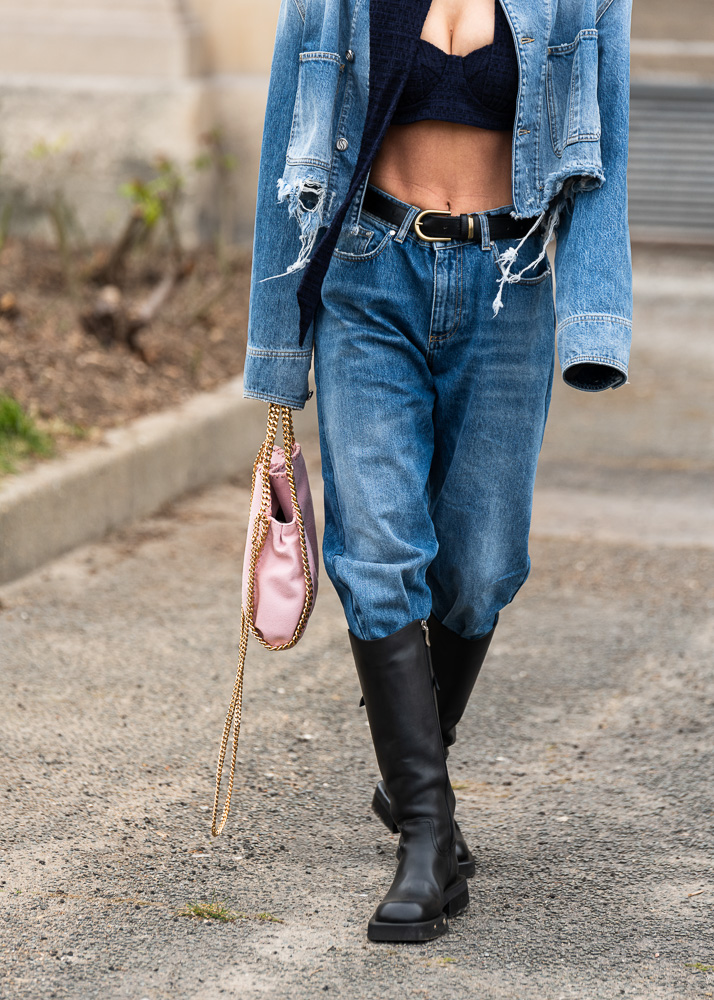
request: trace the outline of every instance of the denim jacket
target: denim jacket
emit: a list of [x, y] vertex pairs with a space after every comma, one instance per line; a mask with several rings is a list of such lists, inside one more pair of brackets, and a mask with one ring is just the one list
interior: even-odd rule
[[[357, 225], [370, 167], [401, 94], [431, 0], [282, 0], [270, 80], [259, 176], [244, 394], [301, 409], [307, 398], [312, 352], [312, 324], [323, 278], [341, 230]], [[512, 29], [519, 67], [519, 87], [512, 145], [512, 216], [543, 222], [543, 243], [556, 238], [555, 269], [558, 350], [564, 380], [586, 392], [618, 387], [626, 381], [632, 325], [632, 282], [626, 183], [629, 112], [629, 33], [632, 0], [500, 0]], [[503, 282], [519, 280], [517, 253], [504, 269]]]

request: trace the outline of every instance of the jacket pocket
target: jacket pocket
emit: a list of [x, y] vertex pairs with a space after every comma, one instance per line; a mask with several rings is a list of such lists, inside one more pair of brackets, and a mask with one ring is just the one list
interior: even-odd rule
[[309, 51], [300, 53], [300, 65], [291, 131], [286, 160], [287, 164], [309, 164], [329, 169], [333, 156], [332, 127], [334, 110], [340, 79], [344, 67], [339, 54], [320, 51]]
[[549, 47], [547, 63], [547, 87], [548, 109], [552, 143], [555, 154], [561, 156], [566, 146], [581, 141], [596, 141], [600, 139], [601, 127], [597, 96], [598, 72], [598, 30], [593, 28], [581, 30], [573, 42]]

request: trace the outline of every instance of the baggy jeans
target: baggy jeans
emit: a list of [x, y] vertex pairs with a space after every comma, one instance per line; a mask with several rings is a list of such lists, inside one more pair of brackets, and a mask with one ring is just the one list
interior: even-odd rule
[[[382, 638], [431, 613], [462, 638], [477, 638], [492, 630], [500, 610], [512, 600], [529, 574], [528, 540], [535, 475], [552, 389], [555, 341], [555, 320], [551, 270], [547, 257], [518, 281], [504, 286], [503, 307], [494, 318], [492, 305], [507, 248], [519, 244], [519, 239], [491, 240], [482, 215], [482, 241], [428, 243], [407, 230], [418, 210], [411, 208], [399, 231], [363, 210], [357, 225], [344, 228], [328, 271], [315, 324], [315, 373], [326, 514], [323, 552], [325, 568], [340, 597], [350, 630], [361, 639]], [[524, 243], [518, 255], [519, 269], [539, 256], [542, 240], [535, 234]], [[504, 206], [488, 214], [507, 214], [514, 206]]]

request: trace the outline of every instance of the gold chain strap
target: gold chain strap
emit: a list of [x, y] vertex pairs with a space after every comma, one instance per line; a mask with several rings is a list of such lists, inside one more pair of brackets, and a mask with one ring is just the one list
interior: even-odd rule
[[[247, 607], [241, 609], [239, 655], [236, 677], [221, 740], [217, 766], [216, 783], [212, 816], [212, 836], [218, 836], [224, 829], [229, 813], [234, 782], [238, 743], [242, 714], [243, 679], [249, 634], [253, 635], [267, 650], [280, 651], [292, 648], [304, 633], [313, 603], [313, 583], [310, 568], [302, 513], [298, 502], [293, 469], [293, 451], [295, 443], [291, 408], [271, 403], [269, 409], [266, 436], [254, 463], [251, 486], [251, 510], [255, 490], [258, 468], [262, 471], [261, 506], [256, 517], [252, 536], [247, 591]], [[256, 567], [270, 528], [271, 496], [269, 473], [278, 425], [282, 416], [286, 470], [294, 513], [298, 527], [305, 582], [305, 601], [299, 622], [290, 641], [279, 645], [271, 645], [259, 634], [254, 621], [254, 596]], [[231, 728], [234, 728], [231, 764], [226, 800], [219, 825], [217, 821], [221, 779]]]

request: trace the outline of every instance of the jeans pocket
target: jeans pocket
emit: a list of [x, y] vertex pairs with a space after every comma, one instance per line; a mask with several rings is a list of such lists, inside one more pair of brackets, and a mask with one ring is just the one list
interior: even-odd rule
[[[534, 234], [527, 239], [520, 248], [510, 268], [510, 274], [515, 276], [524, 271], [522, 275], [512, 284], [537, 285], [545, 281], [551, 274], [551, 265], [547, 254], [538, 260], [543, 250], [542, 238]], [[501, 277], [507, 266], [507, 251], [518, 247], [520, 240], [516, 239], [501, 239], [491, 242], [491, 251], [497, 279]]]
[[334, 251], [334, 256], [341, 260], [353, 263], [372, 260], [380, 256], [392, 241], [396, 233], [389, 223], [363, 213], [357, 225], [344, 224]]

